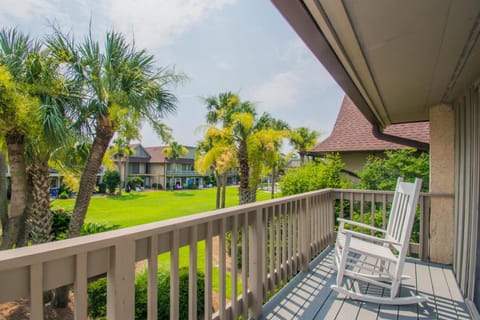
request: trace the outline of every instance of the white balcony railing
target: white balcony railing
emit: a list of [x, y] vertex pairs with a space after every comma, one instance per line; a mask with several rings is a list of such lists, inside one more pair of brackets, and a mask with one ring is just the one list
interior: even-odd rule
[[[74, 311], [76, 319], [87, 319], [87, 284], [90, 279], [107, 274], [107, 319], [133, 319], [135, 306], [134, 282], [136, 261], [148, 259], [148, 319], [157, 319], [157, 255], [169, 252], [171, 257], [170, 310], [171, 319], [178, 319], [179, 311], [179, 248], [189, 246], [189, 319], [195, 319], [197, 312], [197, 245], [205, 245], [205, 297], [204, 301], [205, 319], [223, 319], [257, 317], [261, 314], [263, 303], [282, 285], [286, 283], [301, 270], [307, 271], [310, 260], [335, 240], [335, 207], [338, 215], [343, 216], [347, 207], [353, 217], [355, 208], [347, 203], [358, 200], [362, 209], [367, 201], [376, 203], [370, 208], [383, 208], [383, 216], [391, 197], [389, 192], [326, 189], [318, 191], [225, 209], [98, 234], [12, 250], [0, 252], [0, 303], [21, 298], [30, 298], [32, 319], [43, 319], [43, 292], [60, 286], [72, 284], [74, 292]], [[227, 232], [231, 232], [232, 243], [236, 243], [241, 233], [242, 261], [242, 271], [237, 268], [237, 246], [232, 245], [230, 254], [233, 262], [228, 270], [230, 274], [231, 299], [227, 300], [226, 284], [227, 278], [226, 252]], [[219, 270], [218, 309], [212, 312], [213, 257], [212, 238], [219, 236]], [[421, 230], [425, 229], [428, 195], [421, 195]], [[426, 243], [421, 232], [417, 253], [424, 257]], [[363, 218], [363, 208], [359, 213]]]

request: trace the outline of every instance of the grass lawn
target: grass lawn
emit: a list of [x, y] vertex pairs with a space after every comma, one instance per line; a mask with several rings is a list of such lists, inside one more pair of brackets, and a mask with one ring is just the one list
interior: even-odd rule
[[[86, 222], [96, 222], [98, 223], [117, 224], [123, 227], [132, 226], [194, 214], [214, 210], [215, 206], [216, 188], [199, 190], [167, 191], [136, 192], [125, 193], [121, 196], [110, 196], [92, 197], [86, 218]], [[230, 207], [238, 204], [238, 191], [237, 187], [227, 187], [226, 207]], [[75, 200], [69, 199], [67, 200], [54, 200], [52, 203], [54, 208], [58, 207], [62, 207], [68, 210], [73, 210]], [[263, 191], [257, 191], [257, 201], [267, 200], [270, 199], [270, 193]]]
[[[138, 192], [125, 193], [121, 196], [112, 196], [92, 197], [86, 218], [86, 222], [106, 223], [110, 225], [117, 224], [122, 227], [126, 227], [179, 217], [214, 210], [215, 206], [216, 188], [196, 190]], [[227, 187], [226, 207], [238, 205], [238, 187]], [[205, 271], [205, 244], [202, 240], [198, 245], [198, 270]], [[68, 210], [73, 210], [75, 199], [56, 200], [52, 202], [54, 208], [62, 207]], [[188, 266], [189, 260], [189, 246], [179, 249], [180, 266]], [[170, 269], [170, 253], [158, 255], [159, 269]], [[219, 267], [213, 267], [213, 289], [218, 292], [219, 282]], [[257, 194], [257, 201], [270, 200], [270, 193], [259, 190]], [[230, 298], [231, 288], [230, 274], [227, 272], [226, 287], [227, 298]], [[238, 281], [239, 294], [242, 282]]]

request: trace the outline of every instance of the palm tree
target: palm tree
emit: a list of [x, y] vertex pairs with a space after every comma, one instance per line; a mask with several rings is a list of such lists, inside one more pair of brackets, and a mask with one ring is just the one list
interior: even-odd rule
[[25, 138], [28, 133], [34, 130], [38, 130], [38, 114], [35, 110], [36, 102], [30, 98], [27, 91], [36, 89], [28, 86], [27, 79], [28, 69], [32, 62], [29, 57], [39, 52], [39, 44], [15, 29], [1, 29], [0, 34], [0, 133], [6, 143], [11, 175], [11, 199], [8, 217], [4, 226], [2, 249], [10, 248], [15, 244], [21, 247], [22, 230], [24, 230], [27, 205], [28, 190], [25, 158], [24, 154], [25, 148]]
[[69, 228], [69, 236], [78, 236], [84, 221], [99, 169], [106, 151], [114, 134], [122, 129], [127, 123], [138, 131], [142, 121], [148, 121], [160, 136], [166, 137], [167, 133], [165, 125], [161, 121], [166, 114], [175, 111], [176, 97], [168, 90], [168, 86], [176, 83], [186, 77], [176, 74], [172, 69], [157, 69], [154, 64], [154, 57], [143, 50], [137, 50], [133, 44], [127, 43], [124, 35], [113, 31], [107, 33], [104, 43], [104, 50], [101, 51], [99, 42], [93, 40], [91, 33], [82, 43], [77, 44], [70, 35], [64, 35], [57, 29], [52, 37], [47, 38], [47, 44], [57, 58], [64, 63], [64, 71], [69, 79], [73, 79], [82, 85], [83, 90], [81, 94], [82, 104], [77, 107], [77, 127], [92, 138], [92, 147], [81, 176], [79, 189]]
[[110, 148], [110, 150], [114, 159], [117, 163], [118, 171], [120, 175], [120, 178], [119, 195], [123, 194], [122, 193], [122, 188], [125, 184], [125, 180], [128, 173], [127, 168], [128, 170], [128, 157], [135, 152], [132, 149], [128, 140], [122, 137], [118, 137], [113, 141], [113, 145]]
[[175, 180], [175, 174], [177, 170], [177, 165], [176, 161], [182, 156], [184, 156], [188, 153], [188, 149], [183, 146], [175, 141], [171, 141], [173, 142], [170, 142], [169, 146], [163, 149], [162, 151], [166, 156], [167, 160], [169, 160], [173, 162], [173, 168], [174, 166], [172, 178], [173, 182], [171, 185], [172, 190], [174, 190]]
[[29, 94], [39, 102], [38, 114], [41, 125], [38, 134], [26, 136], [26, 153], [27, 173], [32, 186], [32, 212], [28, 220], [30, 239], [34, 244], [51, 241], [52, 216], [50, 208], [50, 162], [53, 156], [59, 153], [60, 148], [67, 148], [72, 140], [69, 136], [73, 133], [69, 129], [72, 120], [69, 115], [77, 99], [76, 90], [72, 83], [67, 81], [59, 71], [60, 69], [58, 61], [45, 49], [30, 56], [27, 80], [32, 87]]
[[317, 143], [317, 139], [321, 133], [315, 131], [311, 131], [309, 128], [303, 127], [292, 129], [290, 137], [290, 143], [295, 149], [298, 153], [300, 157], [301, 164], [304, 165], [304, 160], [307, 150], [311, 149]]
[[201, 141], [197, 147], [197, 150], [195, 162], [195, 168], [199, 173], [204, 174], [209, 170], [213, 170], [215, 176], [217, 188], [216, 197], [216, 208], [225, 208], [226, 198], [226, 183], [228, 171], [234, 169], [236, 166], [236, 156], [235, 151], [232, 147], [232, 142], [233, 136], [228, 128], [221, 130], [215, 127], [210, 127], [205, 133], [204, 140]]

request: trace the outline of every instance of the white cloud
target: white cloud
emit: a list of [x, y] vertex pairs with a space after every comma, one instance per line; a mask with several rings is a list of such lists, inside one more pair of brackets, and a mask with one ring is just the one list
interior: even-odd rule
[[283, 73], [279, 73], [257, 87], [249, 89], [247, 92], [248, 99], [258, 103], [262, 109], [270, 110], [275, 109], [293, 107], [300, 93], [299, 87], [300, 83], [300, 79], [292, 72], [287, 72]]
[[1, 2], [2, 12], [1, 16], [9, 16], [14, 19], [27, 20], [39, 15], [41, 16], [47, 14], [48, 12], [53, 13], [58, 16], [60, 10], [56, 9], [60, 6], [55, 5], [55, 2], [48, 0], [28, 0], [18, 1], [9, 0]]
[[211, 10], [217, 10], [221, 9], [226, 5], [234, 3], [237, 0], [146, 0], [134, 2], [130, 0], [106, 0], [104, 4], [106, 14], [112, 24], [121, 31], [135, 34], [135, 38], [141, 47], [157, 48], [161, 46], [170, 44], [176, 37], [204, 19]]
[[224, 62], [218, 62], [216, 65], [217, 68], [222, 71], [230, 71], [232, 69], [232, 65], [230, 63]]

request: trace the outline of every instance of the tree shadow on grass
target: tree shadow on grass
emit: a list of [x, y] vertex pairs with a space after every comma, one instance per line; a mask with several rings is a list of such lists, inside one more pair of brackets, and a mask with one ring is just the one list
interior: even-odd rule
[[130, 193], [130, 194], [119, 196], [111, 196], [108, 198], [112, 200], [123, 201], [128, 201], [135, 200], [137, 199], [146, 197], [146, 195], [145, 194], [137, 193], [133, 193], [135, 194]]

